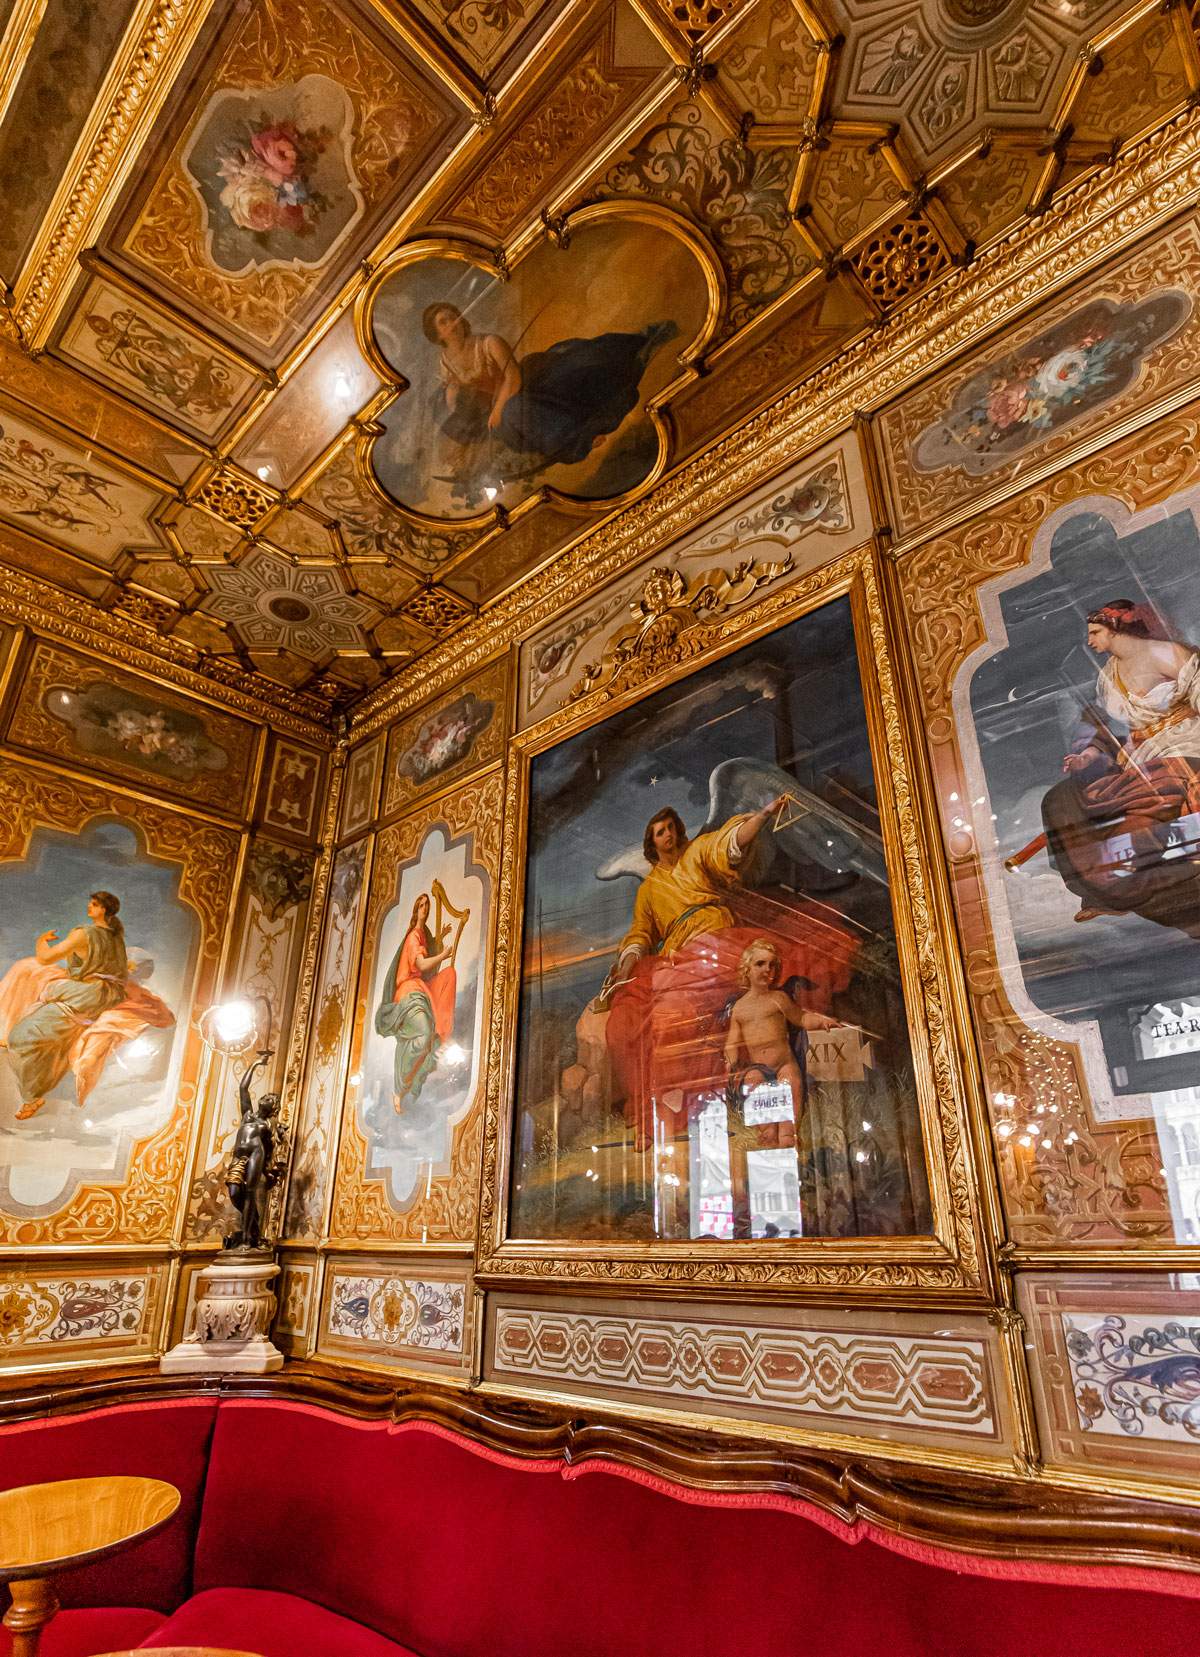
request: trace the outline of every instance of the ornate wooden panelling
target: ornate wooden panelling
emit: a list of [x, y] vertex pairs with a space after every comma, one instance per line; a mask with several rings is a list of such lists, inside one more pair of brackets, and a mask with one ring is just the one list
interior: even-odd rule
[[321, 1355], [335, 1354], [359, 1363], [442, 1372], [466, 1369], [470, 1357], [472, 1304], [469, 1267], [453, 1263], [438, 1266], [399, 1259], [339, 1261], [334, 1259], [328, 1263], [316, 1352]]
[[[857, 440], [849, 436], [827, 450], [811, 456], [727, 509], [709, 524], [687, 534], [668, 551], [663, 565], [690, 577], [711, 567], [729, 571], [749, 559], [780, 566], [774, 579], [783, 580], [817, 566], [837, 549], [865, 539], [871, 532], [871, 516]], [[523, 728], [561, 708], [584, 666], [599, 659], [606, 643], [628, 620], [646, 574], [644, 565], [595, 594], [589, 602], [570, 611], [522, 642], [519, 658], [518, 725]]]
[[[435, 84], [422, 81], [392, 41], [387, 48], [350, 7], [272, 0], [240, 15], [214, 76], [198, 89], [190, 117], [124, 238], [123, 249], [144, 271], [218, 322], [268, 351], [295, 332], [326, 267], [362, 234], [361, 230], [396, 193], [398, 177], [418, 175], [432, 145], [447, 135], [448, 103]], [[280, 153], [268, 152], [274, 134], [294, 135], [285, 177], [302, 181], [304, 195], [278, 186]]]
[[579, 39], [568, 64], [544, 84], [542, 96], [526, 113], [501, 130], [484, 166], [478, 169], [445, 209], [445, 217], [504, 241], [574, 176], [605, 130], [615, 128], [668, 62], [667, 55], [631, 11], [617, 4]]
[[506, 655], [488, 669], [462, 683], [455, 692], [395, 725], [389, 735], [384, 774], [383, 815], [408, 809], [427, 793], [450, 786], [475, 770], [483, 769], [502, 755], [509, 728], [509, 661]]
[[1081, 1273], [1020, 1276], [1018, 1300], [1028, 1328], [1039, 1429], [1047, 1467], [1089, 1474], [1099, 1483], [1168, 1485], [1193, 1494], [1200, 1462], [1200, 1284], [1194, 1274], [1091, 1275]]
[[985, 1320], [883, 1316], [866, 1312], [837, 1314], [701, 1302], [646, 1302], [524, 1298], [499, 1292], [488, 1298], [484, 1373], [489, 1382], [564, 1396], [582, 1395], [641, 1408], [672, 1409], [841, 1435], [873, 1433], [890, 1439], [971, 1445], [977, 1453], [1000, 1456], [1008, 1453], [1003, 1371], [995, 1336]]
[[159, 539], [149, 517], [161, 500], [160, 493], [105, 463], [90, 446], [73, 443], [35, 420], [0, 406], [0, 465], [3, 469], [4, 488], [0, 496], [0, 519], [16, 530], [35, 532], [44, 540], [107, 570], [114, 565], [127, 542], [155, 544]]
[[33, 39], [26, 42], [24, 61], [4, 112], [8, 118], [0, 136], [0, 192], [8, 205], [0, 235], [0, 276], [11, 286], [63, 179], [73, 150], [84, 131], [96, 97], [110, 71], [123, 34], [136, 8], [135, 0], [107, 0], [103, 6], [54, 5], [46, 9]]
[[160, 1343], [170, 1271], [168, 1263], [138, 1263], [126, 1267], [62, 1266], [40, 1271], [28, 1266], [18, 1270], [0, 1272], [0, 1368], [24, 1368], [121, 1360], [136, 1361], [153, 1355]]
[[318, 1239], [324, 1230], [327, 1193], [336, 1155], [336, 1127], [346, 1081], [346, 1059], [355, 1013], [350, 989], [355, 980], [366, 893], [370, 843], [361, 840], [339, 851], [333, 863], [328, 889], [324, 937], [313, 1002], [306, 1080], [296, 1116], [284, 1235], [290, 1239]]
[[58, 757], [77, 767], [111, 774], [141, 788], [179, 798], [223, 815], [243, 815], [261, 733], [249, 722], [164, 690], [151, 682], [39, 642], [35, 645], [20, 677], [19, 692], [7, 727], [7, 740], [38, 755]]
[[313, 751], [277, 739], [274, 743], [261, 811], [263, 827], [307, 839], [313, 834], [321, 805], [324, 768], [321, 756]]
[[315, 1339], [317, 1303], [316, 1298], [320, 1277], [320, 1263], [315, 1259], [299, 1259], [289, 1255], [284, 1258], [276, 1285], [278, 1307], [272, 1337], [287, 1352], [302, 1354], [310, 1349]]
[[[269, 1012], [273, 1062], [258, 1074], [255, 1092], [278, 1090], [284, 1080], [290, 1025], [313, 883], [313, 853], [260, 838], [250, 846], [245, 869], [239, 919], [231, 929], [236, 941], [225, 988]], [[217, 1065], [218, 1080], [194, 1169], [188, 1204], [187, 1234], [189, 1242], [211, 1242], [229, 1231], [236, 1220], [223, 1185], [225, 1163], [239, 1120], [238, 1085], [247, 1060]]]
[[378, 807], [381, 772], [384, 755], [384, 740], [380, 738], [355, 748], [347, 759], [345, 792], [342, 804], [340, 834], [347, 837], [357, 834], [374, 819]]
[[253, 370], [225, 354], [214, 351], [197, 332], [186, 331], [142, 299], [101, 279], [92, 280], [58, 343], [57, 350], [85, 369], [207, 438], [219, 431], [262, 379]]

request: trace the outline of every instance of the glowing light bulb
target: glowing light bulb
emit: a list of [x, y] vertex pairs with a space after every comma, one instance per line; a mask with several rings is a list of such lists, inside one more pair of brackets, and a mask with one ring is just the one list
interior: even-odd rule
[[247, 1000], [235, 1000], [218, 1006], [213, 1013], [213, 1025], [220, 1042], [231, 1045], [246, 1041], [254, 1032], [254, 1009]]
[[348, 377], [344, 374], [339, 374], [336, 378], [334, 384], [334, 391], [336, 396], [344, 399], [349, 397], [352, 392], [352, 387]]
[[261, 465], [256, 468], [256, 473], [259, 479], [266, 482], [270, 476], [270, 467], [267, 465]]

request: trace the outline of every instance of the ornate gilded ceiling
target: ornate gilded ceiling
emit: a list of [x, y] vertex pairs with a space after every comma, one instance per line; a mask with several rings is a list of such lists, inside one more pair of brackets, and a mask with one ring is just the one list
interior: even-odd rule
[[0, 561], [164, 638], [198, 668], [345, 706], [859, 335], [1198, 94], [1200, 65], [1191, 6], [1137, 0], [296, 0], [0, 0]]

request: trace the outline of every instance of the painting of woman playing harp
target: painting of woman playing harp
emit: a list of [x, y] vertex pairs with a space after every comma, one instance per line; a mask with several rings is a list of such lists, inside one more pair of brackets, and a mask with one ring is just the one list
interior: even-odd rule
[[928, 1198], [882, 831], [849, 603], [839, 599], [532, 760], [511, 1227], [513, 1236], [753, 1238], [890, 1234], [928, 1229]]
[[[424, 834], [415, 856], [404, 860], [395, 870], [394, 898], [384, 908], [370, 938], [368, 1005], [374, 1010], [363, 1043], [358, 1121], [369, 1148], [368, 1173], [386, 1179], [390, 1201], [401, 1212], [434, 1174], [448, 1166], [454, 1127], [471, 1107], [477, 1082], [483, 984], [482, 944], [490, 889], [486, 872], [471, 859], [472, 835], [452, 838], [443, 823], [435, 822]], [[381, 858], [386, 869], [389, 853], [389, 830], [383, 836]]]
[[[377, 1034], [395, 1040], [393, 1105], [401, 1113], [408, 1098], [418, 1099], [427, 1077], [437, 1064], [439, 1051], [450, 1042], [453, 1030], [457, 980], [454, 959], [470, 911], [452, 909], [440, 880], [432, 882], [432, 892], [439, 909], [434, 932], [430, 930], [430, 895], [423, 893], [416, 899], [405, 937], [390, 966], [385, 979], [385, 994], [374, 1015]], [[444, 941], [450, 929], [439, 924], [443, 909], [457, 922], [449, 943]]]

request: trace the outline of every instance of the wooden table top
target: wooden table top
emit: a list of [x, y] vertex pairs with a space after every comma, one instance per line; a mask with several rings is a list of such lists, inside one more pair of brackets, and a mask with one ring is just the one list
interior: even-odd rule
[[35, 1578], [98, 1558], [160, 1528], [173, 1516], [180, 1503], [180, 1493], [167, 1482], [141, 1477], [115, 1476], [64, 1480], [14, 1488], [0, 1493], [0, 1582]]

